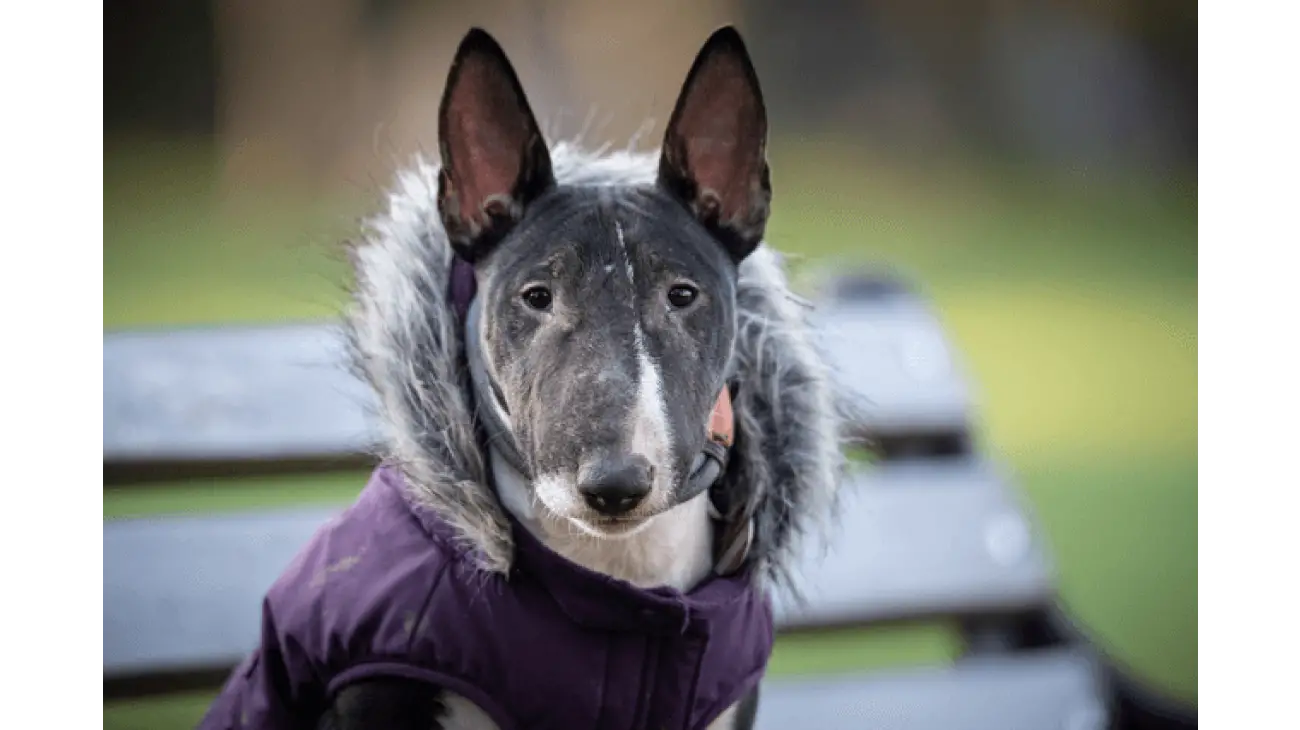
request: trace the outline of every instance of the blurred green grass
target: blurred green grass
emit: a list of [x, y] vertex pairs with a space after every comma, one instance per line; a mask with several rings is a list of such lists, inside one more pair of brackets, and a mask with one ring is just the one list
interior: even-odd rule
[[[1184, 191], [1105, 184], [1062, 184], [1025, 175], [886, 166], [834, 147], [774, 143], [775, 206], [768, 236], [799, 265], [884, 261], [912, 276], [935, 303], [980, 390], [984, 445], [1013, 469], [1054, 551], [1065, 600], [1107, 648], [1157, 686], [1193, 700], [1196, 696], [1197, 279], [1195, 196]], [[207, 154], [193, 145], [105, 148], [105, 328], [328, 317], [338, 313], [347, 275], [336, 244], [355, 230], [356, 215], [376, 205], [360, 195], [310, 201], [283, 193], [230, 198], [214, 190]], [[213, 480], [104, 491], [104, 519], [150, 514], [238, 509], [272, 505], [346, 502], [363, 483], [364, 474], [219, 482]], [[772, 665], [774, 674], [836, 671], [945, 661], [956, 643], [943, 625], [780, 640]], [[201, 694], [105, 705], [105, 727], [164, 728], [192, 726], [211, 695]]]

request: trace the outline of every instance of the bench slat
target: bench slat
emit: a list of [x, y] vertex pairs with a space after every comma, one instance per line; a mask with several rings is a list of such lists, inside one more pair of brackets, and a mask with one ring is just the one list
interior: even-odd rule
[[796, 571], [808, 605], [802, 608], [778, 600], [778, 615], [787, 625], [807, 628], [933, 617], [1016, 612], [1045, 605], [1054, 600], [1052, 566], [1020, 503], [992, 466], [975, 459], [886, 464], [859, 475], [843, 488], [840, 520], [832, 547], [824, 558], [807, 554]]
[[862, 426], [873, 435], [967, 432], [973, 399], [959, 361], [934, 314], [919, 299], [904, 296], [871, 301], [828, 301], [813, 318], [822, 350], [842, 387], [863, 397], [866, 405]]
[[129, 332], [104, 334], [104, 463], [131, 462], [291, 459], [363, 453], [376, 437], [375, 425], [367, 415], [373, 398], [367, 388], [347, 371], [343, 341], [337, 327], [317, 324], [283, 326], [197, 329], [165, 332]]
[[1104, 681], [1086, 652], [1055, 650], [963, 661], [951, 667], [825, 679], [767, 681], [763, 686], [756, 726], [760, 730], [783, 730], [787, 728], [815, 728], [822, 730], [947, 730], [954, 727], [963, 730], [1101, 730], [1107, 726], [1107, 711], [1099, 699], [1105, 697]]
[[[1053, 596], [1049, 569], [1014, 502], [990, 469], [973, 462], [938, 466], [902, 465], [881, 469], [847, 486], [839, 536], [825, 558], [809, 554], [797, 571], [808, 603], [798, 607], [778, 596], [776, 611], [781, 630], [789, 631], [934, 616], [1015, 611], [1045, 605]], [[262, 595], [311, 536], [337, 510], [303, 509], [260, 513], [109, 521], [104, 524], [104, 667], [106, 675], [181, 670], [232, 663], [255, 644]]]
[[104, 522], [104, 676], [176, 672], [219, 666], [233, 666], [256, 644], [262, 596], [308, 540], [338, 510], [317, 508], [192, 517], [117, 520]]

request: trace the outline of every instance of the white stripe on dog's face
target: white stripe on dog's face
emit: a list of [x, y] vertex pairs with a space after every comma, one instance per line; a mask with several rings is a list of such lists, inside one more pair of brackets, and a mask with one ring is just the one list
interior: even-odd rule
[[625, 236], [621, 222], [615, 221], [614, 225], [615, 229], [618, 246], [623, 258], [626, 273], [635, 292], [635, 275], [631, 257], [628, 251]]
[[671, 446], [671, 434], [668, 421], [660, 371], [648, 352], [641, 326], [637, 325], [634, 330], [637, 368], [637, 394], [636, 405], [631, 415], [631, 433], [630, 452], [646, 457], [655, 468], [654, 488], [650, 499], [664, 498], [674, 482]]
[[[649, 354], [642, 326], [638, 323], [634, 328], [634, 343], [637, 373], [636, 377], [637, 395], [636, 405], [631, 415], [631, 432], [630, 451], [634, 454], [644, 456], [655, 466], [655, 484], [650, 499], [665, 498], [673, 483], [671, 439], [660, 371]], [[623, 256], [632, 291], [637, 291], [635, 269], [628, 251], [622, 223], [615, 221], [615, 230], [618, 244]]]

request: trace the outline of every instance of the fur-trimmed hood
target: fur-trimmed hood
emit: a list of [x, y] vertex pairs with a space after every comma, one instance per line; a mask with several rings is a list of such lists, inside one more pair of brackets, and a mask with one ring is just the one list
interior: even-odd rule
[[[462, 325], [449, 303], [448, 288], [453, 254], [436, 209], [438, 166], [420, 159], [400, 174], [386, 211], [365, 222], [362, 239], [353, 250], [356, 281], [347, 323], [354, 367], [375, 391], [386, 436], [379, 455], [400, 469], [418, 500], [437, 512], [487, 571], [506, 572], [512, 564], [514, 550], [509, 520], [486, 480], [486, 457], [476, 436], [462, 351]], [[829, 373], [806, 322], [809, 306], [790, 291], [779, 255], [764, 243], [739, 266], [737, 335], [734, 368], [740, 385], [734, 404], [737, 438], [723, 486], [732, 505], [747, 505], [754, 517], [755, 533], [750, 553], [757, 575], [789, 588], [790, 571], [803, 538], [825, 534], [843, 470], [840, 422], [848, 410], [833, 388]], [[555, 175], [561, 185], [647, 185], [655, 180], [659, 157], [627, 151], [587, 151], [563, 142], [550, 148]]]

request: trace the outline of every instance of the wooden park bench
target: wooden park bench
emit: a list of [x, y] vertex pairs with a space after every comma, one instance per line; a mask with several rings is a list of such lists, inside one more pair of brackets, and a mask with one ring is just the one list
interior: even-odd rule
[[[806, 603], [777, 602], [779, 631], [785, 634], [947, 618], [960, 625], [965, 651], [951, 666], [827, 677], [773, 678], [765, 684], [757, 726], [764, 728], [861, 728], [1007, 730], [1195, 727], [1195, 714], [1144, 692], [1118, 672], [1058, 610], [1051, 562], [1020, 498], [999, 469], [972, 449], [969, 393], [958, 362], [926, 304], [894, 278], [863, 276], [835, 280], [817, 315], [824, 346], [846, 387], [856, 389], [872, 407], [858, 439], [873, 445], [880, 457], [848, 483], [836, 541], [827, 555], [806, 555], [800, 575]], [[371, 395], [346, 369], [339, 330], [328, 324], [105, 333], [104, 341], [104, 488], [198, 475], [301, 473], [367, 466], [376, 425], [368, 416]], [[104, 522], [104, 690], [106, 700], [217, 686], [257, 640], [261, 597], [298, 549], [337, 508], [296, 508], [248, 513], [120, 519]]]

